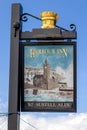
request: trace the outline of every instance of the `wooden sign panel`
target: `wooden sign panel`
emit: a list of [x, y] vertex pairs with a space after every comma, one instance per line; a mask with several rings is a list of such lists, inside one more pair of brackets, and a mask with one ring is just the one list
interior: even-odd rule
[[66, 43], [60, 42], [45, 42], [39, 43], [41, 42], [36, 42], [34, 43], [21, 43], [21, 54], [22, 56], [20, 60], [21, 60], [21, 76], [20, 74], [21, 80], [21, 89], [22, 87], [21, 97], [22, 101], [21, 106], [21, 110], [24, 111], [34, 111], [61, 112], [75, 112], [76, 110], [76, 43], [74, 42]]

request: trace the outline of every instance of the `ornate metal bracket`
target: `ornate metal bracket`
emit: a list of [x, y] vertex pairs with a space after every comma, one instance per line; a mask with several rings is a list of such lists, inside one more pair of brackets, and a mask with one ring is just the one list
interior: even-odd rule
[[31, 14], [27, 13], [23, 13], [21, 16], [21, 21], [25, 21], [24, 22], [28, 21], [28, 16], [30, 16], [38, 20], [43, 21], [41, 19]]
[[71, 27], [72, 31], [76, 31], [76, 25], [74, 24], [70, 24], [70, 29]]
[[[43, 21], [41, 19], [31, 14], [27, 13], [23, 13], [21, 16], [21, 19], [20, 20], [24, 22], [27, 22], [28, 20], [28, 16], [32, 17], [40, 21]], [[75, 24], [70, 24], [70, 27], [71, 31], [72, 31], [76, 31], [76, 27]], [[70, 30], [68, 30], [64, 28], [57, 25], [56, 26], [56, 27], [61, 29], [61, 31], [70, 31]]]

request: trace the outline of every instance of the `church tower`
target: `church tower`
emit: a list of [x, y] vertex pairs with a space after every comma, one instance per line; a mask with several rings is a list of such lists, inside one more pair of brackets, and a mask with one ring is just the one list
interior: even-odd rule
[[47, 85], [47, 89], [48, 89], [50, 77], [50, 66], [46, 58], [44, 66], [44, 72], [43, 76], [44, 74], [44, 79]]

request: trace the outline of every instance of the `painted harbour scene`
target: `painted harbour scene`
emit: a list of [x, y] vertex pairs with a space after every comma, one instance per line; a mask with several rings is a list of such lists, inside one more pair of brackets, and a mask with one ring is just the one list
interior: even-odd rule
[[55, 46], [51, 45], [46, 45], [42, 46], [40, 45], [38, 46], [24, 46], [24, 99], [25, 103], [26, 101], [45, 102], [73, 102], [74, 95], [74, 91], [73, 66], [73, 46], [71, 45], [57, 45]]

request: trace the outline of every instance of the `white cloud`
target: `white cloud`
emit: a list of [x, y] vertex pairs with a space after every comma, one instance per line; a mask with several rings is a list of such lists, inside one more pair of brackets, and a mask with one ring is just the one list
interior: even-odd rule
[[[61, 116], [50, 118], [49, 116], [48, 118], [42, 117], [38, 117], [26, 115], [27, 116], [23, 115], [22, 116], [21, 118], [27, 121], [28, 122], [29, 122], [33, 125], [40, 130], [45, 130], [43, 129], [48, 130], [87, 130], [87, 113], [81, 113], [79, 114], [72, 114], [65, 116]], [[21, 128], [23, 128], [24, 125], [25, 125], [25, 128], [28, 130], [29, 128], [33, 130], [35, 128], [33, 128], [28, 125], [24, 124], [23, 126], [23, 121], [21, 121]], [[21, 129], [23, 130], [25, 129]]]
[[[20, 126], [20, 130], [37, 130], [34, 128], [35, 126], [38, 130], [87, 130], [87, 113], [81, 113], [77, 114], [70, 114], [62, 116], [52, 117], [43, 117], [43, 113], [41, 118], [41, 116], [35, 116], [34, 114], [30, 115], [32, 114], [23, 114], [21, 115]], [[4, 119], [3, 122], [5, 121], [6, 123], [6, 118], [0, 117], [0, 130], [5, 129], [3, 130], [7, 130], [7, 123], [2, 124], [2, 119]], [[32, 126], [28, 125], [31, 124]], [[25, 123], [26, 121], [27, 123]], [[27, 124], [28, 122], [29, 124]], [[34, 127], [32, 127], [33, 125]]]
[[0, 114], [0, 130], [7, 130], [7, 117], [3, 116]]
[[6, 101], [4, 102], [0, 97], [0, 113], [5, 109], [7, 108], [7, 102]]

